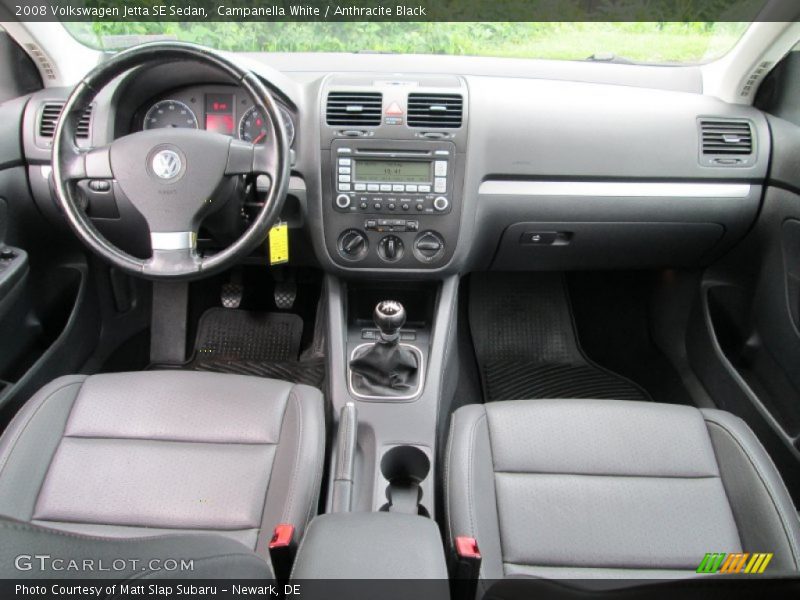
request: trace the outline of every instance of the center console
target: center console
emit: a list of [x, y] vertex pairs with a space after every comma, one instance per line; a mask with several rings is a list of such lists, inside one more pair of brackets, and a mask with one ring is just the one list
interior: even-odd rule
[[323, 216], [325, 243], [329, 255], [339, 266], [350, 269], [432, 269], [444, 267], [453, 255], [458, 239], [465, 163], [466, 125], [466, 90], [460, 78], [427, 76], [399, 77], [392, 81], [363, 76], [330, 79], [323, 90], [322, 159]]

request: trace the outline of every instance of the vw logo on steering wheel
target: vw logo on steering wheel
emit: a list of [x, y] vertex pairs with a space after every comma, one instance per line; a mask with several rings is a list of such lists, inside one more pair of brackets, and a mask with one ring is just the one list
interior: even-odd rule
[[165, 149], [158, 152], [152, 158], [151, 166], [154, 174], [161, 179], [168, 180], [175, 178], [180, 172], [182, 168], [182, 162], [180, 156], [174, 151]]

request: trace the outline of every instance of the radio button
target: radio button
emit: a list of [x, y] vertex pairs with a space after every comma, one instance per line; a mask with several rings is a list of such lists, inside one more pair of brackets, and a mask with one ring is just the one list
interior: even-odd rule
[[[338, 148], [336, 153], [343, 154], [350, 154], [352, 153], [352, 149], [348, 148]], [[348, 160], [349, 162], [349, 159], [340, 159], [343, 160]]]
[[449, 206], [449, 200], [444, 196], [439, 196], [433, 200], [433, 205], [436, 210], [441, 212], [446, 210]]
[[392, 191], [392, 187], [391, 184], [380, 184], [379, 189], [383, 192]]
[[367, 184], [367, 191], [373, 192], [377, 192], [380, 188], [378, 184], [370, 183], [371, 184]]
[[361, 210], [365, 210], [368, 208], [368, 204], [366, 201], [362, 201], [361, 203], [360, 201], [359, 207]]
[[336, 198], [335, 202], [337, 207], [341, 209], [348, 209], [351, 203], [351, 199], [348, 195], [344, 194], [339, 194]]
[[354, 190], [357, 191], [366, 191], [367, 187], [366, 184], [362, 183], [355, 183], [354, 186]]
[[444, 193], [446, 190], [446, 178], [442, 177], [436, 177], [434, 181], [434, 192], [439, 193]]
[[417, 203], [416, 206], [416, 210], [420, 212], [424, 210], [424, 205], [421, 203]]
[[419, 185], [418, 188], [418, 192], [423, 193], [430, 193], [431, 191], [431, 186], [429, 185]]
[[339, 182], [350, 183], [351, 179], [350, 175], [339, 175]]
[[392, 191], [397, 192], [401, 192], [405, 191], [405, 186], [401, 184], [396, 184], [392, 185]]
[[437, 160], [434, 164], [434, 172], [435, 176], [439, 176], [442, 177], [447, 175], [447, 168], [448, 164], [447, 161], [441, 160]]
[[405, 186], [405, 191], [410, 193], [414, 193], [418, 191], [418, 186], [415, 184], [410, 184]]
[[339, 191], [343, 191], [343, 192], [352, 190], [351, 189], [351, 184], [349, 183], [344, 183], [340, 182], [338, 188], [339, 186]]
[[396, 207], [396, 204], [394, 203], [389, 203], [388, 205], [388, 209], [394, 211]]
[[349, 167], [339, 167], [338, 171], [340, 175], [350, 175], [351, 173], [351, 168]]
[[375, 202], [372, 207], [376, 210], [381, 210], [382, 206], [383, 205], [379, 202]]
[[403, 211], [407, 211], [410, 209], [410, 205], [407, 203], [403, 203], [401, 206], [401, 207]]

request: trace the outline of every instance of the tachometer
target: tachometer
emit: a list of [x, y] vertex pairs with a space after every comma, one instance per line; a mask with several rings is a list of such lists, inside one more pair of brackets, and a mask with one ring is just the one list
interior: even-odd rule
[[[240, 121], [239, 128], [239, 138], [245, 141], [258, 144], [264, 142], [268, 134], [267, 122], [256, 107], [252, 107], [245, 112]], [[295, 134], [294, 124], [290, 114], [284, 109], [279, 107], [280, 114], [286, 130], [290, 147], [293, 142]]]
[[144, 119], [144, 129], [173, 128], [183, 128], [198, 129], [198, 121], [195, 114], [189, 106], [182, 102], [169, 99], [160, 101], [153, 105], [146, 113]]

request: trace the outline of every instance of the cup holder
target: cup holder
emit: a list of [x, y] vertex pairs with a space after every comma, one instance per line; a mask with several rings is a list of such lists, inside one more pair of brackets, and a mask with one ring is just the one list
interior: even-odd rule
[[422, 450], [414, 446], [405, 445], [392, 448], [383, 455], [380, 465], [382, 475], [389, 483], [386, 492], [388, 502], [381, 507], [380, 511], [395, 511], [429, 516], [428, 511], [420, 503], [422, 492], [420, 485], [430, 473], [430, 459]]

